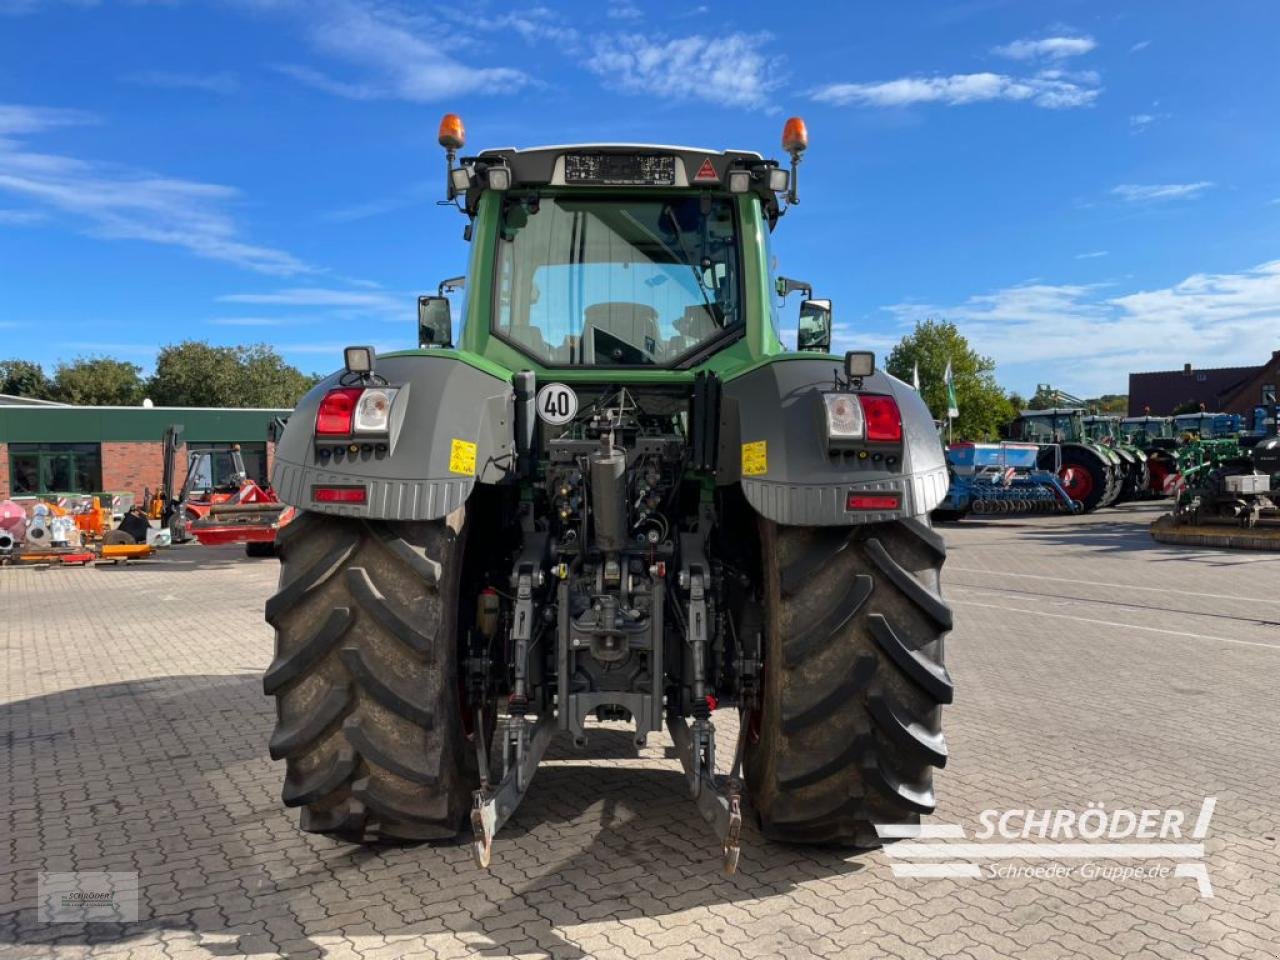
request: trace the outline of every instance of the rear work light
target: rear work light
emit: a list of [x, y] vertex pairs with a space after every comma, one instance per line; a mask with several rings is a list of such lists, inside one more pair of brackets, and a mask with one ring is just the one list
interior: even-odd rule
[[367, 503], [367, 492], [365, 486], [317, 486], [312, 488], [312, 501], [319, 503], [362, 504]]
[[354, 388], [338, 388], [330, 390], [322, 400], [317, 413], [315, 431], [318, 436], [348, 436], [352, 433], [353, 419], [356, 405], [364, 388]]
[[900, 499], [898, 495], [872, 494], [866, 494], [854, 492], [850, 492], [847, 497], [846, 510], [897, 510], [900, 506]]
[[900, 442], [902, 438], [902, 427], [900, 411], [893, 397], [885, 395], [858, 395], [865, 422], [865, 434], [867, 441]]

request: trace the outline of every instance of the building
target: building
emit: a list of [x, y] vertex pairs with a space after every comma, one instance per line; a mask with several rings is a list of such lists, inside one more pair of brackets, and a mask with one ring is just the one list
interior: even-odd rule
[[[290, 410], [266, 409], [130, 407], [84, 407], [45, 403], [0, 403], [0, 498], [77, 493], [131, 494], [141, 504], [144, 491], [160, 489], [163, 475], [163, 437], [168, 426], [181, 425], [176, 484], [183, 483], [189, 452], [225, 453], [238, 444], [249, 477], [266, 484], [274, 448], [268, 437], [269, 427], [276, 418], [289, 416]], [[214, 473], [228, 469], [230, 457], [208, 459]], [[212, 482], [221, 482], [222, 476], [213, 476]]]
[[1201, 405], [1209, 412], [1236, 413], [1248, 417], [1256, 406], [1275, 396], [1276, 385], [1280, 378], [1280, 350], [1273, 351], [1268, 361], [1260, 366], [1195, 369], [1189, 362], [1182, 370], [1138, 373], [1130, 373], [1129, 378], [1128, 411], [1130, 416], [1151, 415], [1164, 416], [1171, 415], [1175, 409], [1186, 404]]

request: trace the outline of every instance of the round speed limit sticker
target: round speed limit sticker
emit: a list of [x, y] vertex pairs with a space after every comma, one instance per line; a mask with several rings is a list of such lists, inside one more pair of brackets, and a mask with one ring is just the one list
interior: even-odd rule
[[551, 383], [542, 387], [537, 394], [535, 402], [539, 418], [550, 425], [563, 425], [572, 420], [578, 409], [578, 399], [575, 392], [569, 386], [559, 383]]

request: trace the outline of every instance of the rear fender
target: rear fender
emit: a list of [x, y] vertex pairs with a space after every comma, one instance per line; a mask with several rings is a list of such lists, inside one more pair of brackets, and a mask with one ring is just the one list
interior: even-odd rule
[[[768, 519], [788, 525], [830, 526], [871, 523], [925, 514], [936, 508], [947, 494], [948, 476], [943, 447], [929, 411], [915, 389], [881, 370], [864, 379], [859, 393], [892, 395], [901, 413], [903, 440], [900, 448], [866, 444], [867, 458], [829, 451], [822, 394], [833, 391], [836, 376], [844, 377], [842, 360], [830, 357], [785, 355], [730, 378], [723, 384], [717, 484], [740, 484], [750, 506]], [[897, 495], [900, 505], [896, 510], [848, 510], [847, 503], [850, 493]], [[887, 464], [889, 454], [897, 458], [896, 464]]]
[[[453, 357], [411, 356], [379, 358], [375, 372], [391, 386], [404, 388], [396, 398], [386, 452], [380, 453], [361, 440], [355, 441], [362, 449], [355, 455], [321, 457], [314, 430], [317, 410], [327, 390], [343, 385], [341, 372], [326, 378], [301, 399], [276, 448], [271, 484], [282, 501], [308, 511], [391, 520], [434, 520], [445, 516], [466, 502], [476, 483], [507, 483], [514, 463], [514, 396], [511, 384]], [[313, 498], [314, 487], [359, 485], [367, 488], [365, 504], [316, 503]]]

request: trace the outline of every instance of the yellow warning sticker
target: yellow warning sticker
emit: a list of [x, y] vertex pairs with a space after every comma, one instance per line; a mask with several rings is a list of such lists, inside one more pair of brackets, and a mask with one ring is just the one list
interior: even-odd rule
[[476, 472], [476, 461], [477, 447], [475, 443], [455, 438], [452, 438], [449, 466], [450, 472], [470, 476], [474, 476]]
[[741, 473], [745, 476], [764, 475], [767, 471], [767, 442], [763, 440], [741, 444]]

